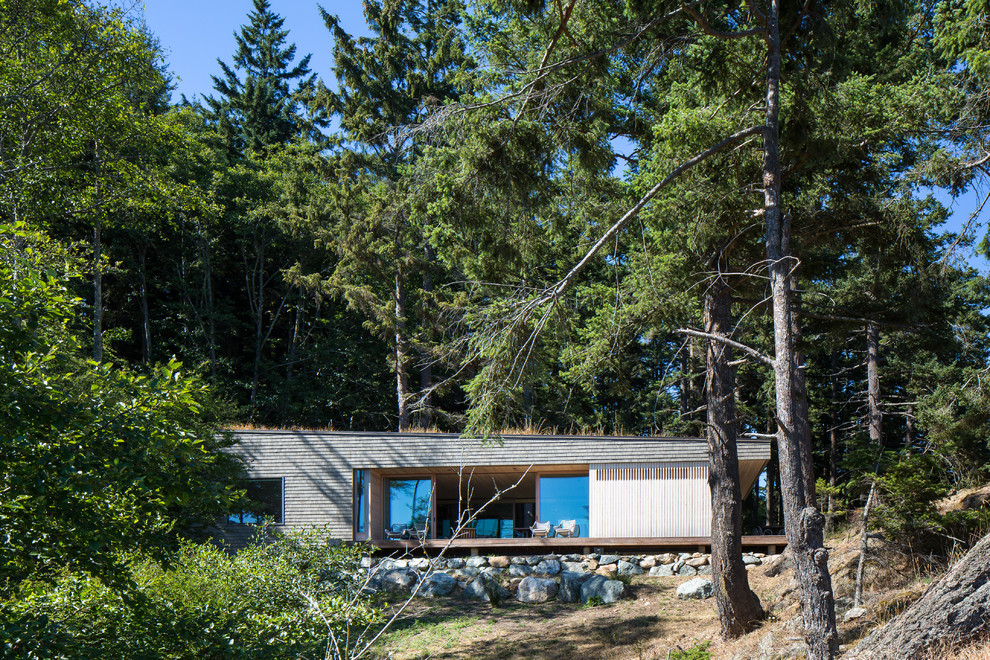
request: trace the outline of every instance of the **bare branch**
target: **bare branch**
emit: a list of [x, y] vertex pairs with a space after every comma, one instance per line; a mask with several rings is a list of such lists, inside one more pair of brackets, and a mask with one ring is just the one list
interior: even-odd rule
[[724, 39], [733, 39], [744, 38], [752, 36], [762, 36], [766, 38], [766, 30], [757, 28], [736, 32], [727, 32], [715, 30], [694, 6], [684, 5], [682, 9], [693, 18], [698, 26], [704, 33], [713, 36]]
[[674, 331], [677, 333], [720, 342], [742, 351], [757, 360], [772, 367], [775, 364], [771, 358], [750, 347], [729, 338], [691, 329], [681, 328]]

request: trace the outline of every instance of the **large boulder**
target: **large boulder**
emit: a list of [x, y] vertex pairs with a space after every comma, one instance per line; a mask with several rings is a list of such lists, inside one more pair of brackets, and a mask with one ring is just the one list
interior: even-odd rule
[[453, 571], [453, 575], [458, 578], [463, 579], [471, 579], [477, 577], [481, 571], [477, 568], [465, 567]]
[[488, 559], [488, 562], [491, 567], [500, 568], [508, 568], [510, 564], [510, 559], [506, 556], [493, 556]]
[[658, 563], [656, 556], [649, 555], [642, 558], [639, 563], [640, 567], [646, 570], [656, 567]]
[[744, 565], [759, 565], [763, 563], [761, 559], [751, 554], [742, 554], [742, 560]]
[[990, 534], [975, 544], [966, 555], [955, 564], [916, 601], [900, 614], [875, 630], [850, 653], [849, 657], [858, 659], [895, 657], [904, 658], [925, 657], [941, 644], [952, 643], [960, 646], [990, 632]]
[[587, 603], [590, 598], [598, 598], [605, 603], [614, 603], [624, 594], [625, 586], [621, 581], [616, 580], [612, 580], [600, 575], [596, 575], [591, 577], [581, 585], [580, 592], [580, 598], [582, 603]]
[[419, 575], [415, 570], [407, 568], [395, 568], [385, 571], [381, 578], [381, 587], [386, 591], [395, 593], [400, 592], [408, 592], [416, 585], [419, 579]]
[[558, 574], [561, 569], [561, 565], [559, 561], [555, 559], [544, 559], [535, 566], [533, 570], [534, 574], [541, 575], [550, 576]]
[[549, 601], [557, 595], [558, 589], [558, 585], [554, 580], [530, 576], [523, 579], [519, 584], [516, 593], [517, 600], [524, 603], [541, 603]]
[[458, 583], [456, 579], [444, 573], [433, 573], [426, 578], [418, 593], [421, 597], [432, 598], [449, 595], [454, 589]]
[[482, 568], [487, 566], [489, 562], [485, 557], [477, 556], [473, 556], [468, 558], [465, 563], [467, 567], [474, 568]]
[[673, 572], [672, 568], [673, 564], [662, 564], [654, 567], [649, 570], [649, 575], [654, 576], [672, 576]]
[[703, 557], [698, 557], [685, 560], [685, 564], [689, 566], [693, 567], [697, 569], [708, 564], [707, 558]]
[[500, 598], [505, 598], [509, 596], [510, 592], [499, 584], [496, 578], [491, 573], [481, 573], [478, 577], [466, 585], [462, 595], [466, 598], [471, 598], [491, 601], [491, 593], [496, 592]]
[[643, 569], [638, 564], [623, 560], [620, 560], [617, 564], [617, 569], [618, 575], [626, 576], [639, 575], [644, 573]]
[[706, 599], [714, 596], [714, 586], [712, 581], [701, 578], [696, 578], [679, 585], [675, 593], [679, 599]]
[[581, 586], [591, 578], [592, 574], [586, 572], [564, 571], [560, 573], [560, 581], [558, 595], [558, 599], [564, 602], [578, 602], [581, 598]]
[[527, 577], [532, 573], [532, 569], [526, 565], [511, 564], [507, 572], [510, 577]]
[[596, 569], [595, 573], [599, 575], [603, 576], [607, 578], [612, 578], [616, 576], [618, 572], [618, 567], [614, 564], [610, 564], [606, 565], [600, 566]]
[[693, 567], [686, 564], [682, 564], [674, 573], [679, 576], [692, 576], [697, 575], [697, 570]]
[[447, 567], [451, 569], [459, 569], [465, 567], [465, 560], [462, 558], [451, 558], [447, 560]]
[[609, 555], [603, 555], [598, 559], [599, 566], [602, 566], [612, 564], [616, 564], [621, 558], [617, 555], [611, 554]]

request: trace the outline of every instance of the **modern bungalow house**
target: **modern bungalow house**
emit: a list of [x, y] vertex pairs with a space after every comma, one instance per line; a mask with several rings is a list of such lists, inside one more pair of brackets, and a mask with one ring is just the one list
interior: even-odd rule
[[[708, 484], [708, 449], [706, 440], [691, 438], [506, 435], [497, 443], [439, 433], [365, 433], [236, 430], [237, 444], [231, 449], [245, 460], [249, 479], [247, 486], [252, 498], [265, 503], [265, 512], [283, 529], [329, 524], [334, 536], [346, 540], [368, 540], [386, 550], [421, 543], [462, 545], [476, 553], [479, 548], [540, 546], [571, 547], [626, 547], [708, 545], [711, 531], [711, 499]], [[748, 492], [770, 459], [768, 440], [740, 440], [738, 449], [742, 492]], [[258, 514], [233, 514], [223, 527], [226, 538], [235, 546], [244, 543]], [[533, 538], [532, 526], [539, 520], [555, 528], [566, 522], [559, 537]], [[783, 544], [783, 539], [759, 539], [761, 545]]]

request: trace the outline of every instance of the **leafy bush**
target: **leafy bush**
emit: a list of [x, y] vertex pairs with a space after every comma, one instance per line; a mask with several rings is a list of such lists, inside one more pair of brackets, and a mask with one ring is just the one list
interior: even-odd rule
[[225, 441], [207, 421], [205, 384], [183, 373], [176, 361], [139, 371], [107, 361], [92, 362], [75, 327], [83, 311], [81, 301], [72, 294], [68, 285], [84, 269], [79, 260], [57, 243], [22, 225], [0, 225], [0, 379], [0, 529], [4, 530], [4, 542], [0, 546], [0, 600], [23, 579], [53, 574], [67, 566], [109, 579], [122, 573], [118, 558], [141, 551], [163, 558], [174, 549], [179, 531], [205, 527], [223, 513], [236, 497], [233, 486], [240, 464], [230, 455], [219, 450]]
[[3, 605], [1, 624], [6, 656], [29, 658], [135, 658], [150, 659], [195, 658], [286, 658], [325, 657], [348, 657], [360, 645], [359, 634], [381, 618], [381, 612], [361, 590], [363, 583], [358, 563], [364, 548], [336, 544], [324, 530], [278, 537], [269, 543], [255, 544], [234, 555], [209, 544], [186, 542], [168, 567], [142, 557], [129, 562], [131, 586], [121, 590], [87, 574], [65, 572], [51, 586], [37, 581], [25, 582], [16, 598]]

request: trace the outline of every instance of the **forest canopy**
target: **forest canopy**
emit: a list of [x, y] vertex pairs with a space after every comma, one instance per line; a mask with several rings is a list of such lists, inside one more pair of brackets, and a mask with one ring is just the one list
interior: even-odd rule
[[83, 0], [0, 0], [0, 444], [1, 588], [75, 569], [111, 582], [127, 580], [130, 552], [165, 559], [239, 499], [222, 429], [237, 425], [355, 430], [434, 429], [483, 435], [513, 430], [704, 436], [730, 456], [737, 436], [794, 435], [773, 458], [754, 507], [738, 513], [746, 525], [782, 525], [789, 483], [801, 482], [800, 502], [824, 510], [830, 525], [876, 490], [876, 522], [939, 553], [977, 522], [941, 517], [932, 504], [941, 494], [990, 477], [990, 285], [962, 256], [967, 245], [988, 246], [977, 214], [961, 233], [946, 230], [946, 199], [986, 184], [989, 50], [985, 2], [690, 2], [365, 0], [369, 36], [353, 37], [322, 7], [331, 70], [315, 71], [268, 0], [254, 0], [229, 57], [217, 61], [212, 95], [174, 102], [168, 63], [153, 33], [132, 13]]

